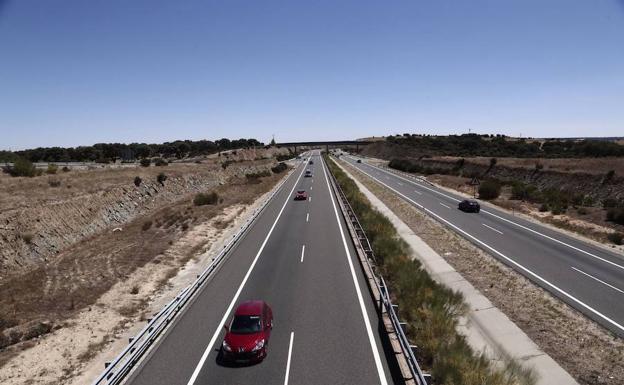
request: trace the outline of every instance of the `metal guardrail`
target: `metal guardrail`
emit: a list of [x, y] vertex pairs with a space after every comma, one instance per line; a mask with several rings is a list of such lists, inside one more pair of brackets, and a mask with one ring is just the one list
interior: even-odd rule
[[412, 350], [416, 347], [410, 343], [403, 328], [404, 323], [400, 321], [396, 311], [397, 305], [392, 304], [391, 297], [384, 279], [381, 275], [375, 273], [375, 267], [376, 261], [375, 256], [369, 241], [359, 221], [342, 189], [331, 172], [328, 167], [331, 182], [340, 203], [341, 209], [345, 218], [354, 230], [355, 235], [354, 239], [364, 252], [366, 256], [365, 260], [366, 266], [373, 276], [369, 281], [373, 282], [380, 295], [378, 303], [378, 308], [382, 316], [385, 312], [391, 321], [393, 332], [399, 341], [402, 353], [405, 356], [411, 377], [404, 380], [414, 380], [417, 385], [428, 385], [427, 379], [431, 377], [423, 373]]
[[210, 264], [197, 277], [194, 283], [184, 289], [168, 304], [152, 318], [148, 320], [148, 324], [134, 337], [130, 339], [129, 345], [111, 362], [106, 364], [105, 369], [91, 385], [116, 385], [122, 382], [171, 322], [199, 291], [207, 280], [225, 258], [229, 252], [241, 238], [280, 189], [294, 171], [293, 169], [274, 189], [272, 193], [232, 237]]

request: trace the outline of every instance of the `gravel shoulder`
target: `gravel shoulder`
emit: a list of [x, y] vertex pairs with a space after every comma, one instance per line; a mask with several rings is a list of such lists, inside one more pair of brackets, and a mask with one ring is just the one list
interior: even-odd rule
[[345, 162], [340, 163], [385, 204], [422, 239], [530, 337], [539, 347], [556, 361], [581, 384], [591, 385], [612, 385], [621, 384], [624, 377], [624, 341], [585, 317], [494, 258], [469, 242], [422, 213], [391, 191], [377, 183]]

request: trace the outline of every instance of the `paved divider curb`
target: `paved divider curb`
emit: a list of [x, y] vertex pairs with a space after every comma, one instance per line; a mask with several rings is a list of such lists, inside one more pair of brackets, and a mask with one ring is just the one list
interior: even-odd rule
[[152, 318], [148, 320], [148, 324], [134, 337], [130, 339], [129, 344], [111, 363], [107, 363], [105, 369], [91, 385], [116, 385], [122, 383], [133, 369], [140, 361], [168, 327], [200, 290], [208, 279], [226, 257], [231, 250], [247, 231], [293, 173], [293, 168], [279, 184], [274, 187], [271, 194], [252, 214], [240, 228], [223, 247], [217, 255], [192, 284], [182, 290], [177, 296]]
[[508, 359], [514, 359], [528, 367], [532, 367], [538, 375], [537, 385], [579, 385], [558, 363], [538, 347], [527, 335], [464, 278], [436, 252], [419, 237], [393, 212], [342, 165], [337, 163], [340, 168], [350, 177], [375, 208], [388, 218], [396, 228], [401, 237], [408, 243], [414, 252], [414, 256], [419, 260], [430, 275], [438, 282], [452, 289], [462, 293], [470, 309], [467, 317], [462, 324], [459, 331], [466, 336], [469, 343], [476, 351], [484, 352], [489, 359], [502, 362]]

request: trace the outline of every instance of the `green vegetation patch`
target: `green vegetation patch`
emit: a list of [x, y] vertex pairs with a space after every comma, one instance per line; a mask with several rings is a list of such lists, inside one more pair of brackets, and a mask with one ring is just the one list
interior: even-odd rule
[[435, 282], [422, 267], [419, 261], [410, 258], [411, 251], [408, 245], [399, 235], [389, 219], [372, 207], [370, 203], [359, 190], [356, 184], [335, 164], [326, 157], [328, 166], [345, 194], [360, 222], [370, 242], [376, 257], [376, 264], [390, 287], [394, 302], [398, 305], [400, 318], [408, 323], [406, 329], [409, 339], [418, 345], [416, 353], [419, 363], [429, 369], [437, 384], [495, 385], [534, 384], [534, 374], [512, 362], [502, 369], [493, 368], [485, 356], [475, 353], [462, 335], [457, 332], [459, 317], [466, 314], [467, 307], [461, 294]]

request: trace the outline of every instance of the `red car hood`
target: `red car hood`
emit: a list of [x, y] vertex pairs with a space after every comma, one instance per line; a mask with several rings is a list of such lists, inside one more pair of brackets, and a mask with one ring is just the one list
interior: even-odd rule
[[248, 334], [239, 334], [227, 333], [225, 337], [225, 341], [231, 348], [233, 352], [239, 352], [242, 347], [245, 352], [249, 352], [255, 347], [257, 342], [266, 338], [263, 332], [258, 333]]

